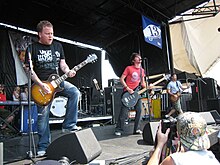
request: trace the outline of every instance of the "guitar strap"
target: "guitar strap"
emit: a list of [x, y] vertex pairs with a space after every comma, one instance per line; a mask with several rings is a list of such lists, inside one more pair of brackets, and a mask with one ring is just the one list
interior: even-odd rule
[[[51, 46], [52, 51], [53, 61], [55, 62], [56, 70], [56, 71], [59, 76], [59, 69], [57, 59], [55, 52], [55, 49], [53, 44], [51, 45], [52, 47]], [[54, 57], [53, 55], [54, 52]]]
[[178, 89], [178, 91], [180, 91], [179, 86], [177, 81], [176, 80], [176, 85]]
[[141, 88], [142, 75], [142, 67], [140, 67], [140, 79], [139, 88]]

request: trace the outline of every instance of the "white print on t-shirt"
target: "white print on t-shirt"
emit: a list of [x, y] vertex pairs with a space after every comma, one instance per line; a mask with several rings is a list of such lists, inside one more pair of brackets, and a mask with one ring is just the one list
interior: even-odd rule
[[132, 75], [131, 81], [134, 82], [138, 81], [139, 80], [139, 76], [137, 72], [133, 72]]
[[47, 62], [52, 61], [52, 51], [50, 50], [40, 50], [40, 52], [39, 50], [40, 54], [38, 54], [38, 61], [43, 61]]
[[60, 52], [59, 51], [55, 51], [55, 54], [58, 59], [60, 56]]

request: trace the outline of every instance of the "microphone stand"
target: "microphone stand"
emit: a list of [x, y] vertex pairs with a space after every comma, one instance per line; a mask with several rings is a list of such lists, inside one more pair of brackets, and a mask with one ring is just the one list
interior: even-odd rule
[[[31, 77], [33, 69], [31, 57], [31, 54], [29, 50], [28, 54], [29, 62], [28, 72], [27, 70], [28, 74], [28, 119], [29, 135], [29, 151], [27, 151], [27, 157], [32, 160], [33, 164], [34, 163], [36, 162], [31, 158], [33, 158], [32, 145], [33, 142], [34, 151], [36, 150], [35, 148], [34, 141], [34, 137], [32, 127], [32, 117], [31, 112], [32, 108], [31, 101]], [[36, 158], [36, 155], [35, 156]]]
[[[145, 57], [143, 61], [145, 61], [143, 63], [144, 69], [146, 72], [146, 81], [145, 79], [146, 83], [146, 85], [148, 89], [149, 82], [149, 78], [148, 63], [148, 59]], [[150, 99], [149, 90], [147, 90], [147, 102], [149, 114], [149, 123], [151, 120], [151, 114], [150, 103]], [[145, 112], [145, 116], [146, 118], [146, 114]]]

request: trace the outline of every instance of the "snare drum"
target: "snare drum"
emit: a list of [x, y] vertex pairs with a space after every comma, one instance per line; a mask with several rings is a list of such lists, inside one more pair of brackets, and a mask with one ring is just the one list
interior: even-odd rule
[[61, 96], [60, 97], [56, 97], [52, 102], [51, 106], [50, 111], [52, 114], [53, 115], [57, 117], [63, 117], [66, 113], [66, 106], [68, 99], [68, 98]]

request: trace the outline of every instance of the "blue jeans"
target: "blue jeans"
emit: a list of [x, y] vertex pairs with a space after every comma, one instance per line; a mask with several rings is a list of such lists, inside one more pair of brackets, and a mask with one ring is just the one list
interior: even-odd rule
[[[70, 83], [66, 81], [65, 81], [60, 84], [60, 86], [65, 89], [58, 94], [60, 94], [68, 98], [66, 112], [65, 118], [63, 123], [62, 126], [65, 129], [72, 129], [75, 127], [76, 127], [78, 116], [78, 105], [80, 94], [80, 92], [77, 87]], [[51, 137], [49, 123], [49, 116], [51, 104], [50, 105], [43, 107], [38, 106], [38, 135], [39, 139], [38, 144], [38, 151], [45, 151], [50, 143], [51, 143]]]

